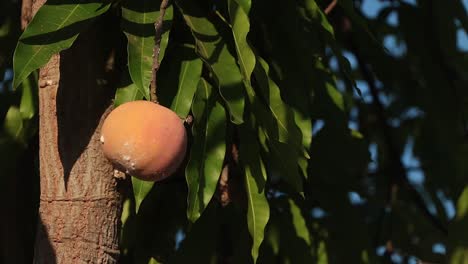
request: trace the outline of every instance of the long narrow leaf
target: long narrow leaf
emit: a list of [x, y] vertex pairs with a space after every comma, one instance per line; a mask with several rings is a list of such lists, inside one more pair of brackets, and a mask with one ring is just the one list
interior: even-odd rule
[[231, 121], [236, 124], [240, 124], [243, 122], [244, 102], [244, 92], [242, 75], [234, 57], [230, 52], [224, 37], [212, 21], [207, 18], [199, 8], [193, 1], [176, 1], [177, 5], [179, 6], [187, 25], [189, 26], [195, 39], [198, 53], [213, 73], [222, 98], [225, 100], [229, 111]]
[[46, 64], [52, 55], [70, 47], [79, 35], [94, 19], [108, 10], [110, 5], [87, 0], [77, 4], [59, 4], [53, 0], [45, 3], [38, 11], [29, 25], [21, 36], [16, 47], [13, 61], [14, 77], [14, 85], [15, 89], [21, 83], [35, 70]]
[[[160, 15], [159, 9], [161, 1], [144, 1], [140, 0], [136, 1], [127, 0], [123, 2], [122, 11], [122, 24], [123, 30], [128, 40], [128, 62], [130, 75], [133, 81], [145, 98], [149, 98], [149, 87], [152, 77], [153, 51], [155, 44], [155, 33], [154, 24]], [[168, 42], [169, 35], [173, 14], [173, 9], [170, 5], [166, 10], [162, 25], [163, 31], [161, 36], [159, 56], [158, 59], [160, 63], [163, 59]]]
[[217, 183], [220, 176], [225, 155], [226, 147], [225, 139], [226, 119], [225, 111], [222, 105], [216, 101], [211, 85], [205, 80], [201, 79], [192, 107], [194, 118], [193, 134], [194, 140], [191, 150], [190, 157], [186, 170], [186, 177], [188, 188], [188, 202], [187, 215], [189, 220], [194, 222], [199, 218], [211, 199], [216, 189]]
[[257, 140], [255, 138], [255, 134], [249, 133], [245, 127], [240, 133], [241, 137], [240, 156], [244, 164], [245, 176], [245, 186], [248, 203], [247, 218], [248, 228], [253, 242], [251, 252], [254, 263], [257, 260], [260, 246], [263, 242], [265, 229], [269, 219], [270, 213], [269, 205], [266, 197], [264, 188], [265, 184], [266, 174], [265, 168], [260, 156], [260, 151]]
[[158, 73], [158, 99], [161, 104], [168, 106], [182, 118], [185, 118], [188, 114], [190, 110], [195, 92], [200, 81], [202, 70], [202, 61], [196, 54], [194, 48], [187, 45], [175, 47], [168, 52], [167, 57], [167, 61], [163, 62]]

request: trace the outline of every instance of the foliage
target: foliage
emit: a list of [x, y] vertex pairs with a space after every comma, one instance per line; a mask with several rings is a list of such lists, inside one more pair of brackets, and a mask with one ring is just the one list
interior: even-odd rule
[[[132, 179], [134, 194], [125, 201], [121, 239], [124, 263], [364, 263], [415, 263], [420, 260], [436, 263], [462, 264], [468, 259], [467, 220], [467, 111], [468, 63], [466, 51], [457, 46], [457, 35], [468, 30], [466, 10], [461, 1], [387, 1], [376, 16], [364, 16], [362, 6], [366, 1], [340, 0], [330, 14], [324, 12], [330, 1], [313, 0], [291, 1], [267, 0], [187, 1], [170, 0], [163, 19], [157, 78], [157, 95], [160, 103], [171, 108], [183, 119], [192, 114], [194, 121], [189, 129], [190, 146], [184, 167], [169, 180], [154, 184]], [[19, 178], [25, 173], [13, 164], [36, 158], [37, 112], [36, 70], [47, 62], [52, 54], [68, 48], [100, 16], [111, 13], [121, 19], [121, 30], [129, 42], [125, 52], [127, 67], [116, 90], [115, 106], [127, 101], [149, 98], [155, 30], [153, 24], [160, 15], [160, 1], [126, 0], [105, 3], [89, 0], [74, 3], [58, 0], [48, 0], [19, 38], [18, 4], [13, 1], [2, 2], [5, 19], [0, 20], [0, 77], [5, 76], [0, 85], [0, 121], [3, 125], [0, 135], [0, 167], [2, 184], [9, 174]], [[230, 203], [225, 206], [217, 186], [221, 174], [227, 167], [229, 172]], [[26, 190], [38, 188], [36, 179], [20, 185], [11, 182], [4, 185]], [[37, 204], [37, 194], [26, 210], [31, 220]], [[23, 248], [32, 247], [30, 237], [11, 247]], [[38, 171], [35, 163], [27, 172]], [[8, 78], [12, 68], [15, 79]], [[13, 46], [18, 41], [13, 59]]]

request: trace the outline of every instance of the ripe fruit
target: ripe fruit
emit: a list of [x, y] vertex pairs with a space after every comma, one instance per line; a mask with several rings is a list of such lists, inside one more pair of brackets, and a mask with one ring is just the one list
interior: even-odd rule
[[167, 108], [157, 104], [147, 101], [133, 101], [122, 104], [112, 111], [104, 121], [101, 132], [101, 139], [104, 155], [113, 163], [116, 168], [142, 180], [151, 181], [159, 181], [169, 176], [175, 172], [184, 158], [186, 150], [187, 138], [185, 129], [182, 121], [174, 112]]

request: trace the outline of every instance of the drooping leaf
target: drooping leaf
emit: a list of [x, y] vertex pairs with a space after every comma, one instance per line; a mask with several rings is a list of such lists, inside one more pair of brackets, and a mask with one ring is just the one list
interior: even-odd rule
[[187, 25], [189, 26], [195, 39], [198, 53], [204, 61], [209, 67], [213, 74], [222, 97], [226, 102], [229, 112], [231, 121], [236, 124], [240, 124], [243, 122], [244, 102], [244, 91], [242, 75], [234, 57], [230, 52], [226, 43], [225, 34], [217, 28], [213, 21], [209, 19], [206, 13], [198, 6], [194, 2], [188, 1], [176, 1], [182, 13]]
[[[279, 87], [276, 84], [268, 75], [269, 67], [265, 60], [258, 58], [259, 63], [255, 70], [255, 76], [259, 84], [261, 95], [265, 100], [268, 107], [274, 119], [274, 124], [267, 124], [265, 119], [259, 120], [261, 121], [265, 120], [265, 127], [268, 129], [269, 137], [276, 139], [280, 142], [289, 144], [295, 147], [299, 152], [303, 152], [305, 157], [309, 157], [307, 152], [303, 147], [302, 143], [303, 141], [301, 131], [295, 121], [295, 115], [292, 109], [282, 100]], [[311, 138], [311, 134], [303, 136]]]
[[8, 111], [5, 117], [4, 124], [4, 132], [9, 136], [16, 141], [21, 143], [25, 143], [24, 140], [24, 128], [22, 116], [20, 111], [18, 107], [14, 106], [11, 106]]
[[[282, 99], [290, 106], [299, 111], [306, 116], [310, 114], [309, 110], [313, 93], [314, 85], [314, 78], [313, 63], [321, 53], [323, 48], [323, 43], [316, 40], [320, 37], [318, 28], [308, 28], [301, 16], [297, 3], [293, 1], [265, 0], [252, 2], [251, 16], [251, 33], [249, 36], [253, 46], [257, 48], [262, 56], [268, 63], [270, 67], [270, 76], [281, 90]], [[279, 17], [288, 17], [288, 19], [279, 19]]]
[[13, 61], [14, 77], [14, 82], [13, 86], [16, 87], [26, 79], [30, 73], [44, 65], [48, 62], [52, 55], [70, 47], [78, 36], [80, 32], [90, 25], [94, 18], [106, 12], [109, 8], [110, 4], [106, 4], [88, 0], [82, 1], [78, 4], [64, 4], [57, 0], [52, 0], [45, 3], [38, 11], [26, 29], [21, 36], [16, 47]]
[[310, 234], [308, 229], [306, 225], [306, 222], [301, 212], [301, 210], [292, 199], [288, 199], [290, 211], [292, 218], [292, 222], [297, 236], [301, 238], [310, 246], [311, 244]]
[[123, 87], [118, 88], [116, 92], [114, 103], [115, 106], [118, 106], [126, 102], [143, 99], [143, 95], [142, 93], [135, 84], [131, 83], [130, 85]]
[[176, 47], [168, 54], [167, 61], [163, 62], [161, 68], [158, 72], [158, 92], [159, 90], [158, 99], [161, 104], [169, 107], [182, 118], [185, 118], [188, 114], [190, 110], [195, 92], [200, 81], [202, 69], [202, 62], [195, 52], [194, 47], [185, 45]]
[[450, 264], [454, 264], [465, 263], [468, 258], [468, 248], [466, 245], [466, 238], [463, 234], [468, 230], [468, 188], [466, 186], [458, 198], [456, 209], [456, 215], [454, 220], [449, 227], [451, 248], [450, 257]]
[[[344, 73], [346, 78], [350, 81], [360, 94], [360, 91], [357, 87], [356, 83], [352, 75], [352, 70], [351, 65], [347, 58], [344, 56], [341, 48], [337, 42], [335, 36], [335, 32], [327, 17], [320, 8], [317, 4], [315, 0], [307, 0], [305, 3], [305, 9], [308, 16], [311, 20], [315, 21], [321, 25], [323, 30], [322, 34], [330, 46], [338, 61], [340, 68], [340, 70]], [[359, 17], [355, 18], [359, 20]]]
[[298, 164], [299, 155], [297, 151], [296, 151], [287, 144], [274, 140], [269, 140], [269, 147], [271, 162], [272, 167], [276, 169], [276, 171], [280, 173], [280, 177], [284, 179], [296, 192], [301, 193], [303, 192], [303, 179], [299, 173], [299, 169]]
[[154, 184], [154, 182], [152, 182], [140, 180], [138, 178], [132, 177], [132, 183], [135, 201], [135, 209], [137, 214], [142, 202], [151, 190]]
[[36, 85], [37, 85], [36, 78], [37, 80], [37, 74], [34, 74], [34, 76], [25, 79], [21, 87], [22, 92], [20, 105], [19, 109], [22, 115], [23, 119], [28, 120], [32, 119], [36, 115], [38, 98]]
[[[144, 96], [149, 100], [149, 87], [152, 77], [153, 51], [155, 44], [155, 31], [154, 24], [161, 15], [159, 8], [162, 1], [138, 1], [124, 0], [122, 7], [122, 24], [123, 30], [128, 40], [128, 62], [130, 75], [132, 80]], [[173, 15], [173, 8], [171, 4], [166, 9], [163, 20], [158, 61], [161, 62], [164, 56], [168, 41]]]
[[251, 86], [251, 75], [255, 67], [256, 60], [255, 59], [255, 55], [247, 41], [247, 34], [249, 33], [250, 27], [249, 15], [251, 4], [251, 0], [229, 0], [228, 5], [229, 13], [232, 26], [232, 31], [237, 54], [238, 56], [238, 63], [246, 86]]
[[258, 188], [257, 183], [253, 177], [252, 173], [248, 167], [246, 170], [246, 189], [248, 197], [248, 212], [247, 214], [249, 231], [251, 235], [253, 242], [251, 253], [253, 259], [255, 263], [257, 261], [260, 246], [263, 241], [264, 237], [264, 230], [269, 218], [269, 209], [268, 202], [265, 196], [265, 192], [258, 192]]
[[247, 217], [248, 228], [253, 242], [251, 252], [254, 263], [256, 262], [259, 254], [259, 248], [263, 241], [264, 237], [265, 228], [268, 222], [270, 211], [268, 201], [266, 197], [264, 188], [266, 177], [266, 171], [262, 160], [260, 156], [260, 149], [256, 138], [256, 134], [249, 131], [247, 127], [240, 130], [241, 142], [239, 154], [245, 171], [245, 189], [246, 191], [248, 204]]
[[217, 183], [221, 173], [226, 150], [225, 136], [226, 122], [226, 117], [224, 107], [217, 101], [216, 94], [212, 89], [212, 87], [206, 80], [201, 79], [196, 93], [192, 107], [192, 112], [194, 116], [194, 123], [192, 131], [194, 139], [190, 154], [190, 158], [186, 170], [186, 177], [188, 188], [188, 201], [187, 216], [190, 221], [195, 222], [200, 216], [211, 199], [216, 189]]

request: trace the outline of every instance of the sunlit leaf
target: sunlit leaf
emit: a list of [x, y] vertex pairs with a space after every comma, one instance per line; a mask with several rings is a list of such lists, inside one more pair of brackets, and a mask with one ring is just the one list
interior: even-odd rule
[[324, 241], [320, 241], [317, 254], [318, 261], [316, 262], [319, 264], [327, 264], [329, 263], [328, 258], [327, 250], [326, 249], [326, 245]]
[[[130, 75], [133, 81], [145, 98], [149, 99], [149, 87], [152, 77], [153, 51], [155, 44], [155, 31], [154, 24], [160, 16], [160, 7], [161, 1], [138, 1], [124, 0], [122, 7], [122, 28], [128, 40], [128, 62]], [[171, 4], [165, 11], [163, 20], [159, 54], [158, 60], [161, 62], [164, 56], [168, 41], [173, 15], [173, 8]]]
[[78, 4], [64, 4], [57, 0], [48, 1], [41, 7], [19, 39], [15, 52], [13, 65], [14, 71], [14, 87], [16, 87], [27, 78], [30, 73], [44, 65], [48, 62], [52, 55], [70, 47], [81, 31], [91, 24], [94, 18], [106, 12], [111, 5], [88, 0], [82, 1]]
[[240, 124], [243, 122], [244, 102], [244, 91], [242, 75], [234, 57], [230, 52], [227, 45], [225, 37], [221, 33], [212, 21], [207, 18], [206, 14], [194, 2], [188, 1], [175, 1], [181, 10], [187, 25], [189, 26], [195, 39], [198, 53], [204, 61], [210, 68], [213, 73], [222, 98], [225, 100], [229, 111], [231, 121], [236, 124]]
[[295, 229], [296, 235], [301, 238], [310, 246], [311, 244], [310, 234], [308, 229], [304, 218], [302, 215], [301, 210], [292, 199], [288, 199], [289, 204], [290, 212], [291, 213], [293, 225]]
[[186, 177], [188, 188], [188, 201], [187, 216], [190, 221], [195, 222], [199, 217], [211, 199], [215, 191], [221, 172], [226, 150], [225, 136], [226, 124], [226, 118], [225, 111], [222, 105], [218, 102], [210, 84], [205, 80], [201, 78], [194, 100], [192, 107], [192, 111], [194, 118], [194, 123], [192, 131], [194, 140], [190, 153], [190, 158], [186, 170]]

